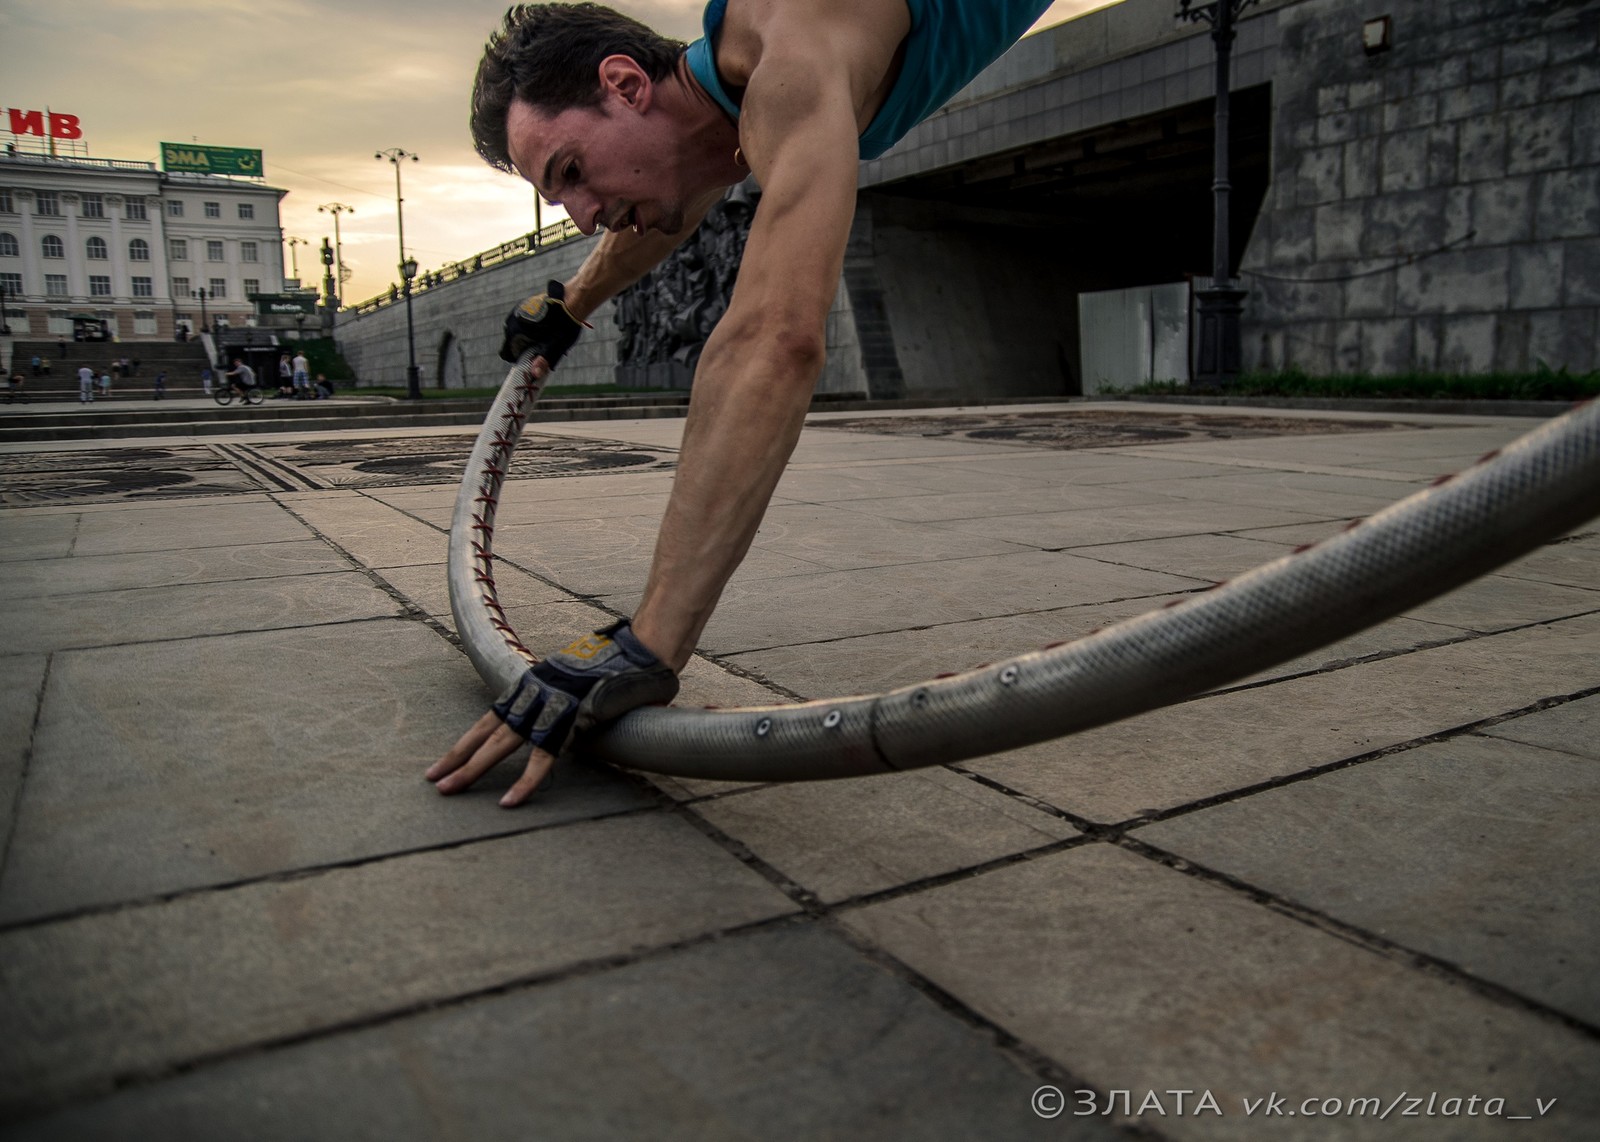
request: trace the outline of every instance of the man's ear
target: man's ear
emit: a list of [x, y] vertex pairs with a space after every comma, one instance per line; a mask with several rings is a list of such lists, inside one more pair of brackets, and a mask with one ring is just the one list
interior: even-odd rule
[[615, 96], [628, 106], [638, 112], [647, 110], [653, 97], [653, 83], [649, 75], [641, 65], [631, 57], [623, 54], [615, 54], [606, 57], [600, 61], [598, 72], [603, 94]]

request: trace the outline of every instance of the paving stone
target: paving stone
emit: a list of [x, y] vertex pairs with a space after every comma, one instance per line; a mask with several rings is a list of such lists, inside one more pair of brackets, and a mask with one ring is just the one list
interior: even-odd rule
[[1026, 554], [984, 557], [828, 573], [744, 583], [732, 580], [701, 640], [703, 650], [717, 654], [816, 641], [1086, 603], [1161, 595], [1194, 587], [1192, 579], [1112, 566], [1057, 553], [1031, 552]]
[[1354, 494], [1317, 487], [1297, 486], [1296, 473], [1260, 473], [1223, 476], [1204, 480], [1153, 481], [1136, 486], [1183, 500], [1204, 500], [1307, 512], [1318, 516], [1370, 514], [1390, 505], [1406, 493], [1396, 493], [1392, 486], [1381, 484], [1377, 494]]
[[1541, 627], [1505, 633], [1320, 674], [1194, 700], [1066, 738], [966, 763], [966, 767], [1057, 807], [1095, 821], [1116, 822], [1289, 775], [1515, 710], [1547, 697], [1568, 694], [1600, 683], [1600, 661], [1594, 654], [1600, 619], [1587, 617]]
[[230, 497], [172, 505], [116, 505], [115, 510], [83, 513], [72, 555], [87, 556], [214, 546], [230, 546], [310, 539], [315, 537], [281, 506], [263, 498]]
[[10, 650], [41, 651], [184, 638], [199, 635], [349, 622], [395, 615], [399, 609], [393, 600], [360, 574], [342, 572], [222, 582], [200, 583], [56, 596], [32, 600], [26, 608], [16, 607], [7, 622]]
[[1581, 699], [1494, 725], [1481, 731], [1485, 736], [1526, 743], [1594, 760], [1600, 760], [1600, 738], [1595, 731], [1600, 728], [1600, 696]]
[[449, 543], [447, 532], [411, 517], [401, 511], [374, 503], [363, 497], [338, 497], [311, 499], [297, 503], [295, 509], [310, 525], [366, 566], [375, 568], [442, 563]]
[[1407, 617], [1485, 632], [1505, 629], [1533, 622], [1545, 622], [1600, 610], [1600, 592], [1490, 574], [1407, 612]]
[[1076, 548], [1074, 554], [1117, 564], [1182, 575], [1205, 581], [1224, 581], [1289, 553], [1293, 547], [1287, 544], [1276, 544], [1229, 535], [1211, 535], [1207, 534]]
[[73, 910], [632, 809], [649, 803], [633, 783], [604, 768], [563, 764], [549, 789], [513, 815], [495, 803], [522, 768], [520, 759], [504, 762], [469, 794], [441, 799], [421, 774], [484, 709], [484, 696], [465, 658], [417, 623], [384, 622], [345, 627], [232, 636], [59, 654], [52, 669], [0, 894], [0, 919], [10, 921]]
[[573, 965], [627, 955], [791, 912], [789, 900], [690, 826], [667, 814], [649, 813], [453, 847], [286, 880], [276, 880], [0, 933], [0, 1021], [9, 1031], [0, 1047], [0, 1114], [107, 1090], [125, 1076], [155, 1073], [247, 1045], [289, 1039], [538, 977]]
[[[1305, 1099], [1377, 1097], [1385, 1103], [1404, 1093], [1504, 1098], [1507, 1113], [1535, 1114], [1534, 1098], [1558, 1099], [1544, 1119], [1517, 1124], [1516, 1135], [1557, 1139], [1573, 1138], [1600, 1110], [1592, 1076], [1600, 1061], [1600, 1045], [1576, 1030], [1415, 970], [1253, 902], [1248, 897], [1103, 844], [1069, 850], [844, 914], [846, 925], [1101, 1091], [1130, 1089], [1135, 1109], [1146, 1091], [1210, 1091], [1225, 1113], [1173, 1115], [1173, 1097], [1164, 1095], [1167, 1114], [1146, 1113], [1141, 1122], [1166, 1138], [1390, 1138], [1395, 1123], [1342, 1118], [1337, 1127], [1286, 1116], [1271, 1129], [1249, 1123], [1241, 1102], [1279, 1094], [1295, 1107]], [[1501, 1119], [1459, 1117], [1448, 1122], [1451, 1138], [1505, 1138], [1509, 1129]]]
[[1410, 618], [1395, 618], [1242, 679], [1228, 687], [1245, 686], [1312, 672], [1341, 668], [1355, 660], [1377, 655], [1392, 655], [1470, 638], [1470, 632], [1437, 622], [1425, 622]]
[[349, 570], [351, 565], [326, 544], [312, 538], [272, 543], [107, 555], [32, 560], [0, 578], [0, 599], [18, 599], [152, 586], [245, 580]]
[[1016, 517], [948, 521], [950, 529], [1054, 550], [1058, 549], [1224, 531], [1232, 531], [1303, 522], [1322, 516], [1333, 517], [1337, 512], [1289, 511], [1223, 502], [1170, 502], [1132, 506], [1111, 512], [1055, 512]]
[[[380, 575], [412, 603], [454, 630], [449, 599], [447, 571], [442, 561], [434, 564], [409, 567], [384, 568]], [[496, 590], [502, 605], [510, 609], [572, 602], [575, 596], [570, 592], [550, 584], [500, 558], [495, 565]]]
[[10, 510], [0, 528], [0, 561], [4, 562], [62, 558], [69, 555], [78, 529], [78, 514], [45, 515], [36, 511], [25, 512]]
[[1600, 916], [1590, 905], [1600, 894], [1600, 767], [1588, 758], [1468, 735], [1412, 750], [1139, 829], [1137, 838], [1414, 950], [1423, 951], [1593, 1025], [1600, 1023]]
[[47, 661], [43, 655], [2, 655], [0, 659], [0, 877], [3, 873], [15, 819], [15, 811], [31, 749], [34, 724], [44, 683]]
[[1015, 488], [1002, 491], [934, 494], [851, 500], [843, 505], [850, 511], [884, 519], [920, 522], [1016, 515], [1065, 510], [1112, 509], [1167, 500], [1159, 491], [1116, 485], [1081, 485], [1054, 484], [1033, 488]]
[[1499, 574], [1505, 577], [1534, 579], [1539, 581], [1595, 590], [1600, 588], [1600, 532], [1588, 532], [1585, 539], [1561, 541], [1547, 545], [1502, 568]]
[[825, 902], [834, 902], [977, 865], [1077, 835], [1069, 824], [946, 769], [930, 769], [858, 779], [777, 785], [705, 802], [696, 807], [700, 815]]
[[19, 1125], [11, 1136], [21, 1142], [162, 1137], [248, 1138], [254, 1142], [298, 1142], [309, 1137], [430, 1142], [439, 1138], [588, 1140], [651, 1139], [663, 1142], [721, 1142], [775, 1136], [848, 1140], [932, 1140], [1095, 1139], [1121, 1136], [1097, 1120], [1036, 1118], [1027, 1103], [1038, 1082], [1000, 1053], [986, 1036], [962, 1024], [924, 996], [809, 923], [720, 939], [594, 975], [574, 977], [212, 1067]]
[[1029, 549], [1016, 543], [953, 533], [942, 528], [876, 517], [863, 511], [857, 503], [847, 510], [827, 505], [786, 505], [769, 508], [751, 547], [835, 570], [915, 563], [1025, 551]]

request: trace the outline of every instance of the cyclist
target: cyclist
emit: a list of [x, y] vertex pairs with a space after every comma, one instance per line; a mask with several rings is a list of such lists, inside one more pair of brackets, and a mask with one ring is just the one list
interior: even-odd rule
[[233, 367], [224, 374], [231, 388], [237, 391], [240, 397], [248, 403], [252, 392], [256, 387], [256, 383], [254, 370], [240, 359], [236, 357], [233, 362]]

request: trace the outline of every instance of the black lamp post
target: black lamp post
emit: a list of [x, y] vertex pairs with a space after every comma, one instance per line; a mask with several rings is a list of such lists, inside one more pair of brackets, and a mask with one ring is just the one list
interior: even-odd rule
[[1210, 22], [1216, 49], [1214, 182], [1214, 228], [1213, 273], [1209, 286], [1195, 291], [1199, 304], [1200, 340], [1194, 383], [1204, 388], [1221, 388], [1237, 380], [1242, 361], [1240, 319], [1247, 292], [1230, 275], [1229, 237], [1231, 184], [1229, 180], [1230, 55], [1238, 14], [1256, 0], [1214, 0], [1206, 4], [1194, 4], [1192, 0], [1181, 0], [1179, 19]]
[[0, 336], [7, 336], [11, 334], [7, 317], [7, 312], [6, 291], [3, 283], [0, 283]]
[[421, 400], [419, 369], [416, 360], [412, 304], [412, 282], [417, 273], [418, 265], [414, 258], [407, 258], [400, 264], [400, 271], [403, 279], [407, 326], [408, 354], [407, 381], [408, 399]]
[[202, 317], [201, 332], [210, 332], [209, 320], [207, 315], [206, 306], [207, 291], [203, 288], [192, 291], [192, 296], [199, 300], [202, 308]]
[[[340, 305], [339, 294], [346, 279], [346, 272], [342, 258], [342, 244], [340, 236], [340, 215], [345, 212], [354, 213], [354, 207], [337, 202], [317, 206], [318, 212], [332, 213], [335, 231], [333, 251], [334, 255], [332, 278], [337, 284], [335, 289], [326, 291], [331, 299], [329, 303], [336, 310]], [[328, 264], [325, 255], [324, 262]]]
[[417, 264], [414, 259], [409, 259], [405, 253], [403, 219], [403, 199], [401, 183], [401, 164], [403, 160], [418, 161], [419, 156], [397, 147], [375, 153], [378, 160], [387, 159], [395, 167], [397, 208], [397, 225], [399, 244], [401, 273], [403, 277], [407, 319], [409, 358], [407, 373], [408, 399], [421, 400], [420, 380], [415, 357], [414, 333], [411, 299], [411, 280], [416, 275]]

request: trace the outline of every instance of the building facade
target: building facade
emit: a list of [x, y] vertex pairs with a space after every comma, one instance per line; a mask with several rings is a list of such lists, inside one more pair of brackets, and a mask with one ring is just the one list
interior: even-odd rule
[[75, 317], [99, 318], [119, 340], [171, 340], [180, 328], [195, 332], [204, 323], [241, 326], [255, 323], [253, 295], [280, 293], [284, 283], [279, 204], [286, 191], [257, 182], [212, 175], [164, 173], [151, 162], [32, 154], [0, 155], [0, 287], [4, 292], [5, 322], [14, 337], [72, 337]]

